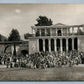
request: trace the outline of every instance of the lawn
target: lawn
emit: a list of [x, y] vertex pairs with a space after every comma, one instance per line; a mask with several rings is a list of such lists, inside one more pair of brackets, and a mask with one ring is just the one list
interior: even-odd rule
[[0, 80], [15, 80], [22, 81], [31, 80], [29, 81], [35, 80], [33, 81], [37, 80], [35, 81], [39, 80], [38, 81], [42, 80], [46, 81], [44, 80], [55, 80], [53, 81], [58, 80], [59, 81], [64, 80], [68, 80], [66, 81], [71, 80], [84, 80], [84, 67], [61, 67], [63, 68], [59, 67], [61, 68], [54, 68], [40, 69], [29, 69], [25, 68], [27, 69], [21, 68], [16, 69], [18, 68], [10, 68], [12, 69], [8, 68], [9, 69], [6, 68], [0, 69]]

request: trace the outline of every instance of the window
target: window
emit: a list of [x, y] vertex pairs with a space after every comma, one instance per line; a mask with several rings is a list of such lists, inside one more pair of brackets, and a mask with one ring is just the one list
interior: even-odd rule
[[46, 36], [50, 36], [50, 29], [46, 29]]
[[52, 30], [52, 36], [56, 36], [56, 29], [54, 27]]
[[45, 29], [41, 29], [41, 36], [45, 36]]
[[61, 30], [58, 30], [58, 36], [61, 36]]
[[41, 30], [37, 29], [36, 34], [36, 36], [40, 36], [40, 31]]

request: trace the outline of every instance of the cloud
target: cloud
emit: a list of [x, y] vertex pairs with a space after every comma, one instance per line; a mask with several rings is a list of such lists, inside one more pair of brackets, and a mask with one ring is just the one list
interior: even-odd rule
[[18, 14], [22, 12], [21, 11], [20, 9], [16, 9], [15, 12], [16, 13]]
[[51, 18], [53, 22], [53, 24], [60, 23], [62, 23], [68, 25], [74, 25], [78, 24], [76, 25], [84, 24], [84, 4], [33, 4], [29, 5], [31, 4], [25, 5], [10, 5], [6, 4], [8, 5], [0, 5], [0, 29], [1, 29], [0, 33], [6, 36], [8, 36], [12, 29], [13, 28], [19, 29], [17, 30], [21, 33], [19, 34], [22, 35], [28, 32], [31, 32], [31, 26], [32, 26], [37, 23], [36, 19], [37, 19], [39, 15], [46, 16], [49, 18]]

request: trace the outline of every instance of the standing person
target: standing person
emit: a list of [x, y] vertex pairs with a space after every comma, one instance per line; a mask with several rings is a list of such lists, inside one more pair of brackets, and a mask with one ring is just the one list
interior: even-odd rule
[[1, 60], [2, 60], [1, 54], [0, 56], [0, 64], [2, 64]]
[[3, 58], [4, 64], [6, 64], [6, 56], [5, 52]]
[[9, 66], [10, 62], [10, 58], [7, 58], [7, 69]]
[[10, 68], [13, 68], [13, 65], [11, 61], [10, 66]]
[[12, 56], [10, 56], [10, 68], [14, 67], [13, 66], [12, 60]]

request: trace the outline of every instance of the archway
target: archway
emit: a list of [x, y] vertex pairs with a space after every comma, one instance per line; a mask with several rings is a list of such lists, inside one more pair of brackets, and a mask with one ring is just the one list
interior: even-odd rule
[[27, 53], [28, 55], [28, 50], [21, 50], [21, 54], [25, 56], [26, 56]]
[[61, 36], [61, 30], [58, 30], [58, 36]]
[[43, 51], [43, 40], [41, 39], [39, 39], [39, 51]]
[[51, 51], [54, 51], [54, 39], [51, 39]]
[[74, 38], [74, 49], [77, 50], [78, 50], [78, 43], [77, 38]]
[[11, 45], [7, 45], [4, 50], [4, 52], [5, 54], [7, 50], [10, 46], [11, 48]]
[[57, 51], [60, 51], [60, 39], [57, 39], [57, 46], [56, 44], [57, 48]]
[[62, 39], [62, 45], [63, 51], [66, 51], [66, 39]]
[[70, 52], [72, 49], [72, 39], [70, 37], [68, 40], [68, 48]]
[[45, 51], [49, 51], [49, 46], [48, 39], [45, 39]]

